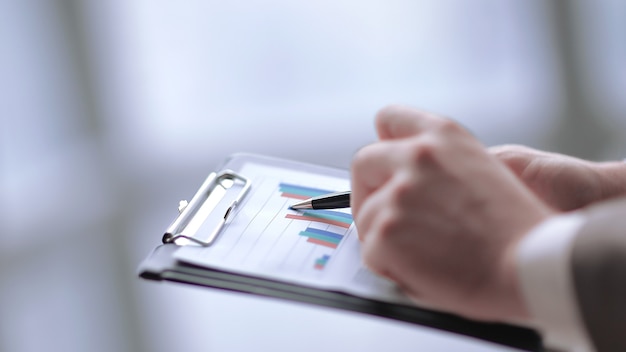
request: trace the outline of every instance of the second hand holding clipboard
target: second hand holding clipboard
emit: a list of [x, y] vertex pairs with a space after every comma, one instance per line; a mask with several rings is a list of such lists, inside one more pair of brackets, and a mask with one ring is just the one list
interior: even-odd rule
[[163, 236], [164, 245], [156, 249], [140, 266], [140, 275], [148, 279], [176, 281], [333, 307], [411, 322], [532, 351], [540, 350], [541, 340], [534, 330], [503, 324], [492, 324], [470, 321], [453, 315], [416, 305], [398, 291], [394, 284], [371, 273], [362, 264], [356, 230], [349, 210], [313, 210], [295, 211], [288, 208], [296, 202], [350, 187], [348, 171], [262, 156], [239, 154], [229, 158], [219, 172], [209, 175], [189, 203], [181, 208], [181, 212]]

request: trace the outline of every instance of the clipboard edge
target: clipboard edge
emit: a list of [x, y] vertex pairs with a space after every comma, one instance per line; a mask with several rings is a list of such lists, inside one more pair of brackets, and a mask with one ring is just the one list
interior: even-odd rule
[[153, 281], [182, 283], [195, 286], [263, 297], [337, 309], [419, 325], [509, 347], [530, 351], [543, 351], [543, 342], [540, 334], [533, 329], [504, 323], [475, 321], [456, 315], [424, 308], [391, 303], [360, 297], [343, 292], [324, 290], [311, 287], [206, 268], [179, 262], [171, 256], [177, 248], [172, 243], [157, 246], [142, 263], [138, 273], [141, 278]]

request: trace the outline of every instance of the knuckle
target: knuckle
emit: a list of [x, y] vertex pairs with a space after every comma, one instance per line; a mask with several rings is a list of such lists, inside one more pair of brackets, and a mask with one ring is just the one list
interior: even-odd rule
[[379, 123], [389, 117], [398, 115], [398, 114], [402, 113], [405, 109], [406, 108], [398, 104], [390, 104], [380, 109], [376, 115], [376, 121]]
[[438, 132], [445, 134], [453, 134], [466, 133], [466, 130], [458, 123], [450, 119], [446, 118], [442, 118], [441, 120], [440, 118], [437, 128]]
[[421, 138], [418, 140], [414, 141], [412, 146], [407, 154], [410, 162], [414, 165], [421, 165], [433, 161], [439, 147], [435, 142], [430, 139], [425, 138]]
[[[417, 185], [411, 177], [407, 176], [401, 178], [396, 181], [394, 187], [391, 189], [389, 197], [390, 197], [390, 203], [393, 204], [401, 209], [403, 207], [413, 198]], [[395, 221], [397, 219], [391, 219]]]

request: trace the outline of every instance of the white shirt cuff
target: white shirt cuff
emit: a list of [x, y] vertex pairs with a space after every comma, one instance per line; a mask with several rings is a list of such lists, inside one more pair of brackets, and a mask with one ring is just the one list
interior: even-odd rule
[[573, 280], [570, 265], [571, 252], [574, 238], [584, 223], [585, 218], [582, 213], [570, 213], [548, 219], [536, 227], [525, 236], [520, 243], [517, 250], [517, 260], [519, 275], [523, 296], [533, 320], [532, 324], [542, 332], [545, 345], [549, 347], [564, 349], [568, 351], [594, 351], [592, 345], [582, 322], [573, 286]]

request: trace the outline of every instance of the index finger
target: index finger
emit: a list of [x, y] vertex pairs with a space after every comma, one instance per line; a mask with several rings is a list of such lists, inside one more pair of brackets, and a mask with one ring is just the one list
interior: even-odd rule
[[393, 141], [382, 141], [362, 148], [354, 155], [351, 166], [351, 205], [353, 217], [357, 218], [361, 206], [365, 199], [373, 192], [387, 182], [402, 163], [403, 154], [403, 144]]

